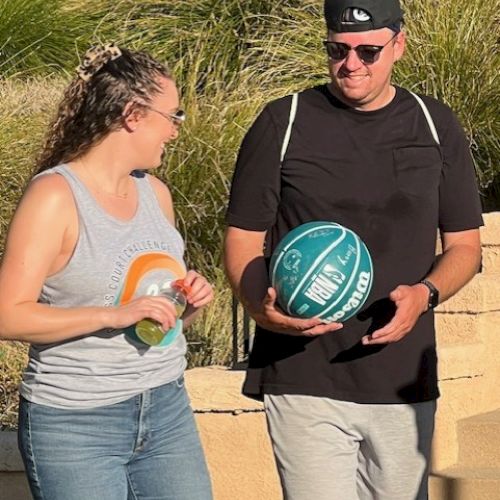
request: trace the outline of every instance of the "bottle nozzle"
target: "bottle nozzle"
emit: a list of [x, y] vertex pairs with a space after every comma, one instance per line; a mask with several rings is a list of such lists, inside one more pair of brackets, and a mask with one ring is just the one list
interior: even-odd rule
[[179, 289], [183, 294], [187, 296], [191, 291], [192, 290], [191, 286], [186, 284], [184, 280], [185, 279], [179, 279], [172, 282], [172, 286], [175, 288]]

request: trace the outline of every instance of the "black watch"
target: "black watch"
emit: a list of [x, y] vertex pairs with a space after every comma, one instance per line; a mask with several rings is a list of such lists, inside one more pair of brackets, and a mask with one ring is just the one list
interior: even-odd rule
[[435, 287], [433, 283], [428, 280], [424, 279], [419, 282], [423, 284], [429, 289], [429, 293], [428, 304], [427, 310], [435, 308], [438, 305], [439, 301], [439, 290]]

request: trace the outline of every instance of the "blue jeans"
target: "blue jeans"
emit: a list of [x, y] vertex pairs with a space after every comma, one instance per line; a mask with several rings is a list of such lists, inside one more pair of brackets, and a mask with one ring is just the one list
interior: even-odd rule
[[125, 401], [109, 406], [84, 409], [60, 409], [32, 403], [21, 398], [19, 414], [19, 445], [34, 500], [212, 500], [209, 474], [182, 376], [177, 381], [152, 389]]

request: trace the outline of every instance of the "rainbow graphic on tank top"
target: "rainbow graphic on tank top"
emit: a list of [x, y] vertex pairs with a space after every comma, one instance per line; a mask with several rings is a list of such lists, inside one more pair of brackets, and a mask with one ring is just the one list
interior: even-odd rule
[[[146, 295], [158, 295], [162, 289], [166, 288], [171, 281], [184, 278], [186, 274], [186, 270], [183, 264], [166, 253], [147, 253], [135, 258], [131, 263], [115, 300], [115, 305], [123, 305], [138, 297]], [[173, 333], [166, 338], [159, 346], [164, 347], [172, 342], [182, 330], [182, 320], [178, 319]], [[126, 335], [136, 342], [141, 343], [135, 333], [135, 324], [124, 329]]]

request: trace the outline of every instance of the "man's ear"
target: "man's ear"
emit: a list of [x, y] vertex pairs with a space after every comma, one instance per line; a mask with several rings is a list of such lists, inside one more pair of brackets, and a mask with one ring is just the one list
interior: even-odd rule
[[131, 101], [126, 104], [122, 114], [123, 126], [127, 131], [132, 132], [136, 130], [145, 113], [143, 108], [140, 104], [135, 101]]
[[398, 35], [395, 40], [394, 47], [394, 62], [398, 61], [403, 55], [405, 50], [406, 42], [406, 35], [404, 31], [401, 31]]

